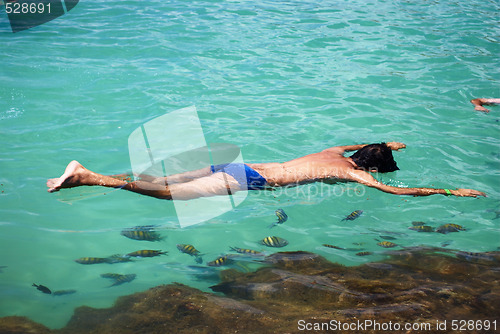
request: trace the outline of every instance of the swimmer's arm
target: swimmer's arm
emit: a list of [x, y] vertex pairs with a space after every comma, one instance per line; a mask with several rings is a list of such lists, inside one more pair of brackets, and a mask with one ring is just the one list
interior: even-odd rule
[[403, 188], [386, 185], [378, 181], [370, 174], [366, 172], [358, 170], [352, 170], [345, 179], [363, 184], [367, 186], [375, 188], [387, 193], [399, 195], [422, 196], [426, 196], [438, 194], [443, 195], [452, 195], [460, 197], [469, 197], [486, 196], [486, 193], [471, 189], [448, 189], [422, 188]]
[[[368, 145], [369, 144], [359, 144], [361, 145], [356, 145], [338, 146], [326, 149], [324, 151], [337, 153], [342, 154], [345, 152], [354, 151], [356, 151]], [[392, 150], [398, 150], [406, 147], [406, 145], [402, 143], [396, 142], [389, 142], [385, 144]]]
[[479, 111], [488, 112], [489, 112], [489, 110], [482, 106], [485, 105], [489, 105], [500, 104], [500, 98], [484, 99], [486, 98], [476, 98], [469, 101], [475, 106], [475, 110]]
[[406, 145], [404, 143], [394, 142], [389, 142], [385, 144], [392, 150], [394, 150], [396, 151], [400, 149], [406, 148]]
[[333, 147], [323, 150], [329, 152], [333, 152], [337, 153], [342, 154], [345, 152], [354, 151], [356, 151], [368, 145], [369, 144], [359, 144], [361, 145], [357, 145], [337, 146]]

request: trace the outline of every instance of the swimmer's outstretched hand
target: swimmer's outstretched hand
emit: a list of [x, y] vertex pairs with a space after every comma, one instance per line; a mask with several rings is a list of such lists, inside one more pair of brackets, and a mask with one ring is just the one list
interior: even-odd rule
[[406, 148], [406, 145], [404, 143], [394, 142], [390, 142], [385, 144], [392, 150], [397, 150], [401, 149]]
[[476, 107], [474, 109], [477, 111], [481, 111], [487, 113], [489, 112], [489, 110], [482, 106], [485, 105], [491, 105], [500, 104], [500, 98], [476, 98], [469, 101]]
[[481, 196], [486, 197], [486, 194], [482, 192], [476, 190], [470, 189], [458, 189], [454, 190], [450, 190], [451, 194], [455, 196], [462, 197], [475, 197]]

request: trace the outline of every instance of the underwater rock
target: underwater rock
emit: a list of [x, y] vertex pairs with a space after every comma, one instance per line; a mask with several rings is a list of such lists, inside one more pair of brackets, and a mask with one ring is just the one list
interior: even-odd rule
[[9, 316], [7, 317], [0, 318], [0, 333], [19, 334], [31, 333], [42, 334], [48, 334], [53, 332], [50, 329], [44, 326], [33, 321], [26, 317], [16, 316]]
[[[272, 267], [262, 268], [253, 273], [242, 273], [238, 276], [228, 274], [228, 279], [212, 287], [214, 291], [223, 293], [229, 297], [248, 300], [253, 306], [269, 311], [273, 304], [277, 308], [270, 312], [277, 314], [281, 311], [284, 316], [291, 314], [302, 314], [303, 319], [311, 318], [320, 321], [318, 315], [326, 322], [330, 320], [349, 322], [351, 318], [391, 322], [412, 322], [423, 321], [435, 323], [447, 319], [477, 319], [494, 318], [500, 304], [500, 288], [492, 287], [500, 277], [500, 271], [488, 270], [484, 263], [465, 262], [450, 255], [439, 254], [440, 249], [415, 248], [389, 252], [389, 259], [383, 262], [371, 263], [355, 267], [345, 267], [328, 262], [318, 255], [303, 252], [277, 253], [267, 258], [267, 263], [272, 263]], [[488, 259], [495, 258], [495, 254], [489, 252]], [[286, 271], [275, 266], [286, 267]], [[498, 263], [490, 266], [498, 267]], [[329, 316], [325, 317], [325, 311]]]
[[244, 333], [259, 332], [269, 324], [278, 321], [269, 318], [260, 310], [252, 306], [233, 299], [213, 295], [179, 284], [173, 284], [153, 288], [147, 291], [119, 298], [112, 308], [104, 309], [96, 309], [89, 307], [79, 307], [65, 328], [57, 331], [58, 334], [117, 333], [123, 334], [142, 333], [229, 333], [240, 332]]
[[338, 264], [327, 261], [326, 259], [318, 254], [300, 251], [294, 252], [283, 252], [275, 253], [265, 258], [264, 263], [270, 264], [275, 267], [282, 269], [291, 269], [295, 271], [300, 273], [302, 272], [306, 273], [309, 269], [316, 269], [320, 270], [326, 267], [335, 267], [342, 268], [343, 266]]
[[[220, 295], [202, 291], [179, 284], [164, 285], [118, 299], [112, 308], [96, 309], [84, 306], [78, 308], [65, 328], [51, 331], [44, 329], [32, 333], [82, 334], [93, 333], [237, 333], [301, 333], [300, 324], [329, 324], [332, 320], [338, 323], [350, 323], [368, 321], [383, 323], [407, 323], [434, 324], [451, 319], [497, 319], [500, 306], [500, 252], [476, 253], [467, 253], [438, 248], [413, 247], [394, 251], [387, 251], [385, 260], [349, 267], [330, 262], [319, 255], [306, 252], [275, 253], [263, 259], [263, 266], [253, 272], [241, 272], [233, 268], [219, 272], [220, 282], [211, 288]], [[4, 333], [14, 326], [24, 326], [26, 319], [0, 318], [0, 332]], [[447, 330], [437, 330], [434, 326], [425, 333], [452, 333], [450, 326]], [[377, 328], [365, 328], [364, 333], [380, 333]]]

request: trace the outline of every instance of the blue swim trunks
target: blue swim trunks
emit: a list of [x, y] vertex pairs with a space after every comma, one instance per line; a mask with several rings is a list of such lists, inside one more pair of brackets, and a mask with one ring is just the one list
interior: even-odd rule
[[240, 185], [243, 189], [254, 190], [259, 190], [264, 189], [267, 184], [266, 179], [253, 169], [245, 164], [241, 163], [230, 163], [228, 164], [211, 165], [211, 169], [212, 173], [223, 172], [227, 174], [232, 176]]

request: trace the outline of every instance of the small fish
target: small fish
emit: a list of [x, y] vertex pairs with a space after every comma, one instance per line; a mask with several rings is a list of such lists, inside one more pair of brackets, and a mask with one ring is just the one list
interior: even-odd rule
[[121, 274], [113, 273], [106, 273], [99, 275], [104, 278], [115, 279], [120, 278], [118, 277], [122, 276]]
[[335, 249], [344, 250], [346, 249], [344, 248], [328, 244], [322, 244], [322, 246]]
[[52, 295], [55, 296], [59, 296], [72, 294], [76, 293], [76, 290], [59, 290], [52, 292]]
[[270, 225], [269, 228], [271, 228], [279, 224], [282, 224], [287, 221], [288, 217], [286, 213], [285, 213], [283, 209], [277, 209], [275, 212], [276, 215], [278, 219], [278, 221]]
[[354, 255], [361, 256], [367, 256], [373, 254], [372, 252], [366, 251], [361, 251], [363, 252], [359, 252]]
[[162, 255], [167, 253], [160, 250], [140, 250], [138, 251], [132, 252], [127, 254], [127, 256], [132, 257], [153, 257]]
[[232, 263], [232, 261], [228, 256], [224, 255], [219, 257], [213, 261], [207, 263], [208, 266], [221, 266], [226, 265]]
[[194, 256], [195, 256], [201, 253], [192, 245], [188, 244], [177, 244], [177, 249], [183, 253], [185, 253]]
[[436, 230], [436, 232], [444, 234], [446, 234], [450, 232], [455, 232], [467, 230], [465, 228], [459, 225], [455, 224], [445, 224], [441, 226], [439, 226]]
[[120, 285], [124, 283], [127, 283], [132, 281], [136, 278], [136, 274], [125, 274], [127, 275], [122, 275], [118, 278], [114, 280], [116, 281], [110, 286], [115, 286]]
[[415, 225], [411, 227], [408, 228], [411, 230], [413, 230], [419, 232], [434, 232], [434, 228], [430, 226], [426, 225]]
[[389, 248], [396, 247], [397, 245], [397, 244], [387, 241], [383, 241], [376, 244], [378, 245], [385, 248]]
[[188, 244], [178, 244], [177, 246], [178, 250], [182, 252], [195, 257], [195, 261], [199, 264], [201, 264], [203, 261], [199, 251], [192, 245]]
[[363, 210], [356, 210], [351, 213], [343, 219], [341, 220], [344, 221], [348, 220], [350, 221], [354, 220], [363, 214]]
[[144, 230], [133, 228], [131, 229], [126, 229], [122, 230], [120, 234], [126, 237], [134, 240], [149, 241], [159, 241], [163, 239], [159, 233], [151, 230]]
[[268, 236], [260, 241], [260, 243], [266, 246], [271, 247], [283, 247], [287, 245], [288, 245], [288, 241], [282, 238], [274, 236]]
[[236, 252], [241, 254], [256, 255], [256, 256], [263, 255], [263, 254], [264, 253], [260, 252], [250, 249], [246, 249], [234, 247], [230, 247], [230, 249]]
[[90, 257], [84, 257], [74, 260], [76, 262], [80, 264], [84, 264], [86, 265], [91, 264], [110, 263], [108, 258]]
[[414, 226], [421, 226], [426, 225], [426, 223], [421, 221], [413, 221], [412, 224]]
[[136, 277], [136, 274], [124, 274], [126, 275], [111, 273], [107, 273], [105, 274], [101, 274], [101, 277], [110, 279], [114, 280], [114, 283], [110, 286], [116, 286], [125, 283], [133, 281]]
[[37, 290], [41, 291], [41, 292], [46, 294], [50, 294], [52, 293], [50, 289], [45, 286], [41, 285], [38, 285], [34, 283], [33, 284], [32, 286], [36, 287]]

